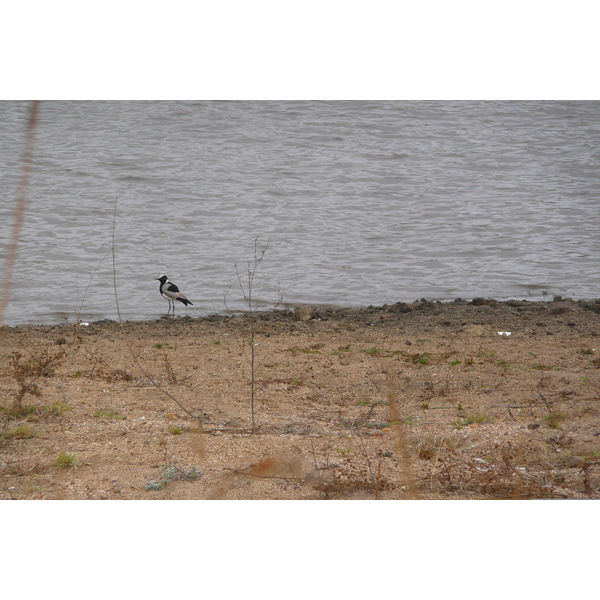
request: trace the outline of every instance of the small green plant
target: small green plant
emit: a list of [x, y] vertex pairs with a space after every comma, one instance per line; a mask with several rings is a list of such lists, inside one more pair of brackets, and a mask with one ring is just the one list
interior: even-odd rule
[[345, 353], [347, 352], [351, 352], [350, 344], [345, 345], [347, 346], [340, 347], [332, 351], [332, 355], [336, 355], [343, 352]]
[[157, 343], [153, 345], [154, 350], [155, 349], [162, 349], [164, 348], [164, 344], [160, 343]]
[[182, 431], [181, 427], [177, 426], [173, 426], [169, 428], [169, 433], [173, 435], [179, 435], [183, 432]]
[[482, 414], [472, 415], [474, 414], [470, 414], [466, 416], [453, 422], [454, 429], [460, 430], [462, 427], [470, 425], [474, 423], [479, 423], [490, 422], [486, 415]]
[[96, 418], [100, 418], [104, 417], [112, 419], [124, 419], [125, 417], [114, 412], [101, 409], [100, 409], [95, 412], [93, 416]]
[[456, 366], [460, 364], [461, 364], [462, 361], [457, 359], [458, 360], [452, 361], [448, 364], [451, 366]]
[[285, 349], [287, 353], [288, 352], [292, 353], [292, 355], [296, 355], [297, 353], [310, 354], [320, 354], [319, 350], [318, 348], [310, 347], [303, 348], [296, 346]]
[[426, 352], [424, 353], [418, 353], [414, 355], [411, 356], [411, 360], [413, 364], [426, 364], [428, 363], [430, 358], [430, 354]]
[[155, 491], [160, 490], [166, 485], [162, 482], [157, 482], [153, 480], [150, 480], [146, 482], [145, 487], [146, 490], [151, 490]]
[[74, 465], [74, 460], [75, 458], [73, 454], [69, 453], [60, 453], [55, 461], [55, 467], [59, 468], [63, 468], [70, 467]]
[[63, 401], [55, 401], [48, 405], [41, 406], [39, 410], [43, 413], [50, 416], [57, 416], [62, 414], [73, 409], [74, 408], [67, 404]]
[[193, 481], [199, 479], [203, 474], [194, 467], [192, 467], [187, 471], [170, 463], [169, 465], [165, 466], [161, 474], [161, 481], [150, 480], [146, 482], [145, 489], [154, 491], [163, 489], [170, 481]]
[[513, 370], [514, 366], [512, 364], [507, 361], [501, 359], [497, 361], [496, 360], [496, 365], [500, 367], [505, 371]]
[[403, 419], [403, 423], [408, 426], [411, 427], [417, 424], [417, 421], [414, 416], [410, 416]]
[[14, 429], [3, 434], [3, 436], [7, 438], [18, 439], [29, 439], [35, 437], [35, 433], [29, 425], [25, 424], [17, 427]]
[[386, 422], [375, 422], [377, 423], [371, 422], [369, 422], [365, 424], [366, 429], [367, 428], [374, 429], [385, 429], [390, 427], [390, 423]]
[[343, 456], [345, 456], [351, 453], [353, 449], [349, 448], [336, 448], [336, 451]]
[[61, 401], [56, 401], [50, 404], [37, 406], [20, 403], [16, 403], [9, 407], [0, 407], [0, 411], [10, 417], [19, 418], [26, 417], [33, 414], [37, 414], [43, 416], [56, 416], [73, 409], [74, 408]]
[[479, 352], [479, 356], [483, 358], [492, 358], [496, 355], [496, 351], [495, 350], [489, 351], [480, 350]]
[[550, 428], [554, 429], [558, 429], [560, 424], [566, 419], [566, 415], [563, 412], [555, 410], [551, 410], [547, 416], [543, 417], [547, 423]]
[[305, 354], [320, 354], [319, 348], [309, 347], [307, 348], [302, 349], [302, 352]]
[[380, 351], [378, 348], [373, 346], [373, 347], [366, 349], [361, 350], [361, 352], [374, 356], [375, 356], [379, 355]]
[[10, 417], [18, 418], [25, 417], [32, 414], [36, 413], [37, 407], [33, 405], [20, 404], [16, 404], [10, 407], [0, 407], [0, 412], [2, 412], [6, 415]]

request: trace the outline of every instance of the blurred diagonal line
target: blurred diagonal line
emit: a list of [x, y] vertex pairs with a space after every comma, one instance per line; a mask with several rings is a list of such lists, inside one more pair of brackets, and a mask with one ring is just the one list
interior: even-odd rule
[[22, 225], [26, 199], [26, 192], [28, 185], [33, 152], [35, 127], [38, 115], [39, 101], [32, 101], [29, 108], [29, 115], [26, 128], [25, 146], [21, 161], [21, 173], [15, 199], [10, 237], [4, 259], [4, 266], [2, 280], [2, 288], [0, 298], [0, 324], [4, 323], [4, 313], [9, 300], [12, 275], [17, 252], [18, 238]]

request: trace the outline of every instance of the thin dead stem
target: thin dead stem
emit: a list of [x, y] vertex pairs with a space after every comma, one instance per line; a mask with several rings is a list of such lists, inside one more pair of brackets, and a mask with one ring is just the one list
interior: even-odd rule
[[[255, 340], [256, 332], [256, 325], [255, 316], [256, 308], [253, 302], [254, 281], [256, 272], [262, 261], [269, 245], [269, 240], [259, 256], [257, 246], [259, 238], [255, 238], [254, 243], [254, 264], [248, 263], [247, 272], [247, 289], [244, 286], [236, 263], [235, 268], [239, 286], [242, 292], [244, 299], [248, 306], [251, 318], [250, 345], [250, 357], [248, 358], [251, 368], [251, 419], [253, 432], [255, 428], [255, 411], [254, 407], [255, 401], [256, 352], [256, 344]], [[242, 348], [245, 355], [244, 346]]]
[[[249, 355], [246, 351], [246, 347], [244, 343], [240, 342], [242, 353], [246, 359], [250, 363], [251, 393], [251, 420], [253, 433], [255, 430], [255, 412], [256, 378], [257, 363], [256, 340], [257, 331], [256, 316], [257, 309], [254, 297], [254, 286], [256, 274], [259, 267], [262, 262], [269, 247], [270, 239], [268, 239], [265, 247], [259, 253], [258, 246], [258, 236], [254, 241], [254, 255], [253, 262], [248, 262], [246, 276], [247, 278], [245, 286], [236, 262], [235, 268], [238, 284], [240, 288], [250, 316], [250, 335], [248, 342], [250, 348]], [[279, 287], [279, 279], [278, 282], [278, 297], [275, 309], [279, 306], [283, 299]], [[225, 305], [227, 308], [226, 295], [224, 297]]]
[[85, 302], [86, 297], [93, 279], [96, 273], [100, 268], [102, 264], [107, 257], [111, 252], [110, 248], [98, 263], [98, 264], [92, 272], [90, 278], [86, 287], [83, 294], [81, 304], [77, 316], [78, 320], [80, 318], [83, 311], [83, 307]]

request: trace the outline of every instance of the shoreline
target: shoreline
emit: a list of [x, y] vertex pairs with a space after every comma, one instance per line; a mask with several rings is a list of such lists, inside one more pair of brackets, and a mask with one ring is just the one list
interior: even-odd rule
[[[556, 296], [548, 300], [533, 300], [521, 299], [497, 300], [489, 298], [476, 298], [469, 300], [459, 298], [447, 301], [420, 299], [410, 303], [400, 302], [389, 304], [362, 306], [342, 306], [327, 304], [288, 304], [281, 308], [274, 308], [254, 311], [257, 318], [263, 321], [286, 319], [305, 321], [324, 318], [346, 318], [350, 316], [357, 319], [379, 313], [406, 313], [434, 307], [445, 308], [451, 311], [454, 307], [482, 306], [515, 308], [535, 310], [543, 310], [552, 306], [567, 310], [578, 307], [600, 314], [600, 299], [575, 299]], [[90, 326], [121, 324], [118, 320], [106, 318], [95, 320], [81, 320], [50, 324], [38, 323], [27, 323], [16, 325], [1, 325], [0, 331], [11, 331], [31, 328], [54, 329], [69, 328], [75, 325]], [[249, 310], [217, 312], [195, 317], [188, 314], [175, 316], [174, 322], [216, 322], [227, 321], [237, 317], [247, 317], [252, 314]], [[140, 319], [123, 319], [121, 323], [129, 325], [169, 322], [169, 318], [164, 315], [156, 318]]]

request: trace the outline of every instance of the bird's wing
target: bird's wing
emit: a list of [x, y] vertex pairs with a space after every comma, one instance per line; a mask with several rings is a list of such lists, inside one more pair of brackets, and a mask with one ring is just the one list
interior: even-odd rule
[[174, 293], [179, 293], [180, 291], [177, 285], [174, 284], [170, 282], [168, 282], [166, 287], [166, 291]]

